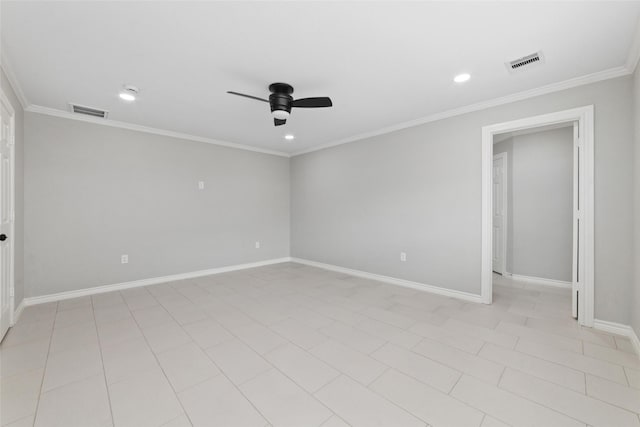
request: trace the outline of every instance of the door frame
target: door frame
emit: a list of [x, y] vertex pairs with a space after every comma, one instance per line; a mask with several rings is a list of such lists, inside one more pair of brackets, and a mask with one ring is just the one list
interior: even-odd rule
[[[502, 245], [502, 270], [499, 272], [505, 277], [507, 273], [507, 258], [508, 226], [509, 222], [508, 211], [508, 156], [506, 152], [501, 152], [503, 153], [494, 154], [492, 159], [502, 158], [503, 162], [503, 187], [502, 187], [504, 210], [503, 216]], [[492, 264], [492, 272], [495, 271]]]
[[16, 320], [15, 309], [15, 110], [2, 88], [0, 88], [0, 101], [8, 111], [10, 115], [9, 146], [9, 159], [11, 172], [9, 178], [9, 198], [11, 205], [11, 209], [9, 213], [11, 223], [10, 227], [9, 246], [9, 284], [10, 312], [9, 325], [13, 326]]
[[482, 127], [482, 221], [481, 294], [481, 301], [486, 304], [492, 303], [492, 192], [493, 148], [493, 138], [495, 134], [570, 122], [578, 122], [579, 142], [583, 155], [580, 156], [578, 178], [582, 184], [580, 195], [583, 207], [580, 212], [581, 223], [584, 232], [579, 241], [579, 262], [582, 278], [579, 284], [578, 313], [578, 323], [582, 325], [592, 327], [594, 322], [594, 265], [595, 261], [594, 194], [595, 185], [594, 178], [594, 105], [585, 106]]

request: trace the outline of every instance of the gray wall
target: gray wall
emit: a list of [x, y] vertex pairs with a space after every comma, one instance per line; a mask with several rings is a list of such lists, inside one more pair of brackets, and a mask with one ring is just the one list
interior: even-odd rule
[[[281, 157], [121, 129], [27, 112], [25, 116], [25, 280], [29, 297], [148, 278], [289, 256], [289, 159]], [[120, 264], [120, 254], [129, 254], [129, 264]], [[205, 181], [205, 190], [198, 190], [197, 182]], [[254, 249], [254, 241], [261, 241], [261, 249]]]
[[633, 261], [633, 265], [635, 266], [632, 298], [630, 298], [631, 319], [631, 325], [637, 336], [640, 336], [640, 67], [637, 67], [634, 75], [633, 84], [633, 110], [635, 127], [634, 140], [634, 175], [633, 179], [634, 187], [634, 237], [635, 249]]
[[22, 301], [24, 297], [24, 233], [24, 192], [23, 175], [24, 153], [24, 113], [23, 108], [16, 95], [3, 70], [0, 67], [0, 86], [12, 105], [15, 112], [15, 211], [15, 234], [14, 239], [15, 261], [14, 269], [15, 293], [15, 306], [17, 307]]
[[[633, 275], [632, 196], [632, 163], [633, 141], [631, 77], [622, 77], [529, 99], [435, 122], [295, 157], [291, 163], [292, 202], [292, 256], [396, 277], [476, 294], [480, 294], [481, 248], [481, 130], [482, 126], [585, 105], [595, 104], [595, 234], [596, 246], [595, 287], [595, 316], [599, 319], [629, 324], [631, 318], [628, 301]], [[409, 259], [404, 263], [399, 261], [399, 251], [406, 251]]]
[[494, 145], [494, 154], [507, 153], [507, 181], [508, 201], [507, 252], [506, 265], [507, 271], [513, 274], [571, 282], [572, 278], [572, 264], [573, 242], [572, 236], [573, 204], [573, 127], [555, 129], [515, 136]]

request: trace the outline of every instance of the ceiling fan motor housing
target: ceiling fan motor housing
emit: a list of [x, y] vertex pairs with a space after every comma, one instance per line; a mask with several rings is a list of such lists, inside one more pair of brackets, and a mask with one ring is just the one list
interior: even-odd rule
[[292, 105], [293, 99], [291, 95], [279, 93], [272, 93], [269, 97], [270, 106], [272, 112], [276, 110], [282, 110], [290, 113]]
[[292, 94], [294, 90], [292, 86], [288, 84], [284, 83], [272, 83], [269, 87], [270, 92], [272, 92], [269, 98], [271, 112], [278, 110], [286, 111], [288, 113], [292, 112], [291, 111], [293, 100]]

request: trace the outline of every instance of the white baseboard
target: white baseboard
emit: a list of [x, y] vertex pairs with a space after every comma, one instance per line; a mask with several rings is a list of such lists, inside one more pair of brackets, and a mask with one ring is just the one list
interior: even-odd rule
[[152, 278], [138, 280], [77, 290], [69, 291], [23, 299], [21, 306], [28, 306], [92, 295], [114, 291], [158, 284], [174, 281], [183, 280], [205, 276], [240, 270], [292, 261], [290, 257], [280, 258], [216, 268]]
[[631, 326], [597, 319], [595, 319], [593, 327], [598, 330], [618, 335], [624, 336], [629, 338], [637, 355], [640, 357], [640, 340], [635, 332]]
[[525, 282], [547, 286], [564, 288], [571, 289], [572, 287], [572, 282], [563, 281], [552, 279], [543, 278], [528, 276], [512, 274], [507, 272], [505, 275], [513, 280]]
[[25, 299], [23, 297], [23, 299], [20, 303], [15, 309], [13, 315], [12, 322], [12, 326], [16, 324], [26, 305], [25, 303]]
[[292, 257], [290, 261], [298, 263], [359, 277], [387, 283], [410, 288], [450, 297], [478, 303], [482, 302], [481, 296], [479, 295], [435, 286], [382, 275], [375, 274], [329, 264], [322, 263], [304, 259]]

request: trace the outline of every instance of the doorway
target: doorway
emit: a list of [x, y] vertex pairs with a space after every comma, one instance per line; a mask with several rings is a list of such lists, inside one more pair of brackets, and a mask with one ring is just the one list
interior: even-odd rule
[[506, 206], [507, 182], [505, 175], [508, 169], [509, 159], [499, 156], [494, 158], [494, 137], [501, 134], [529, 133], [533, 130], [543, 128], [557, 128], [571, 126], [573, 131], [573, 204], [568, 212], [572, 214], [571, 223], [566, 231], [571, 233], [572, 241], [568, 242], [571, 252], [567, 258], [571, 262], [570, 273], [571, 281], [567, 283], [571, 288], [572, 306], [572, 314], [581, 325], [593, 326], [594, 282], [594, 213], [593, 198], [594, 190], [593, 161], [593, 106], [579, 108], [483, 127], [482, 166], [483, 179], [482, 210], [482, 301], [488, 304], [492, 303], [493, 289], [493, 271], [504, 274], [506, 270], [506, 239], [508, 219], [508, 210]]
[[14, 255], [14, 223], [15, 219], [14, 208], [14, 153], [15, 131], [15, 113], [5, 94], [0, 90], [0, 342], [14, 321]]
[[493, 272], [503, 275], [507, 274], [506, 268], [507, 262], [507, 250], [508, 244], [507, 233], [508, 199], [508, 157], [506, 151], [493, 155], [493, 169], [492, 173], [493, 179], [493, 237], [492, 266]]

